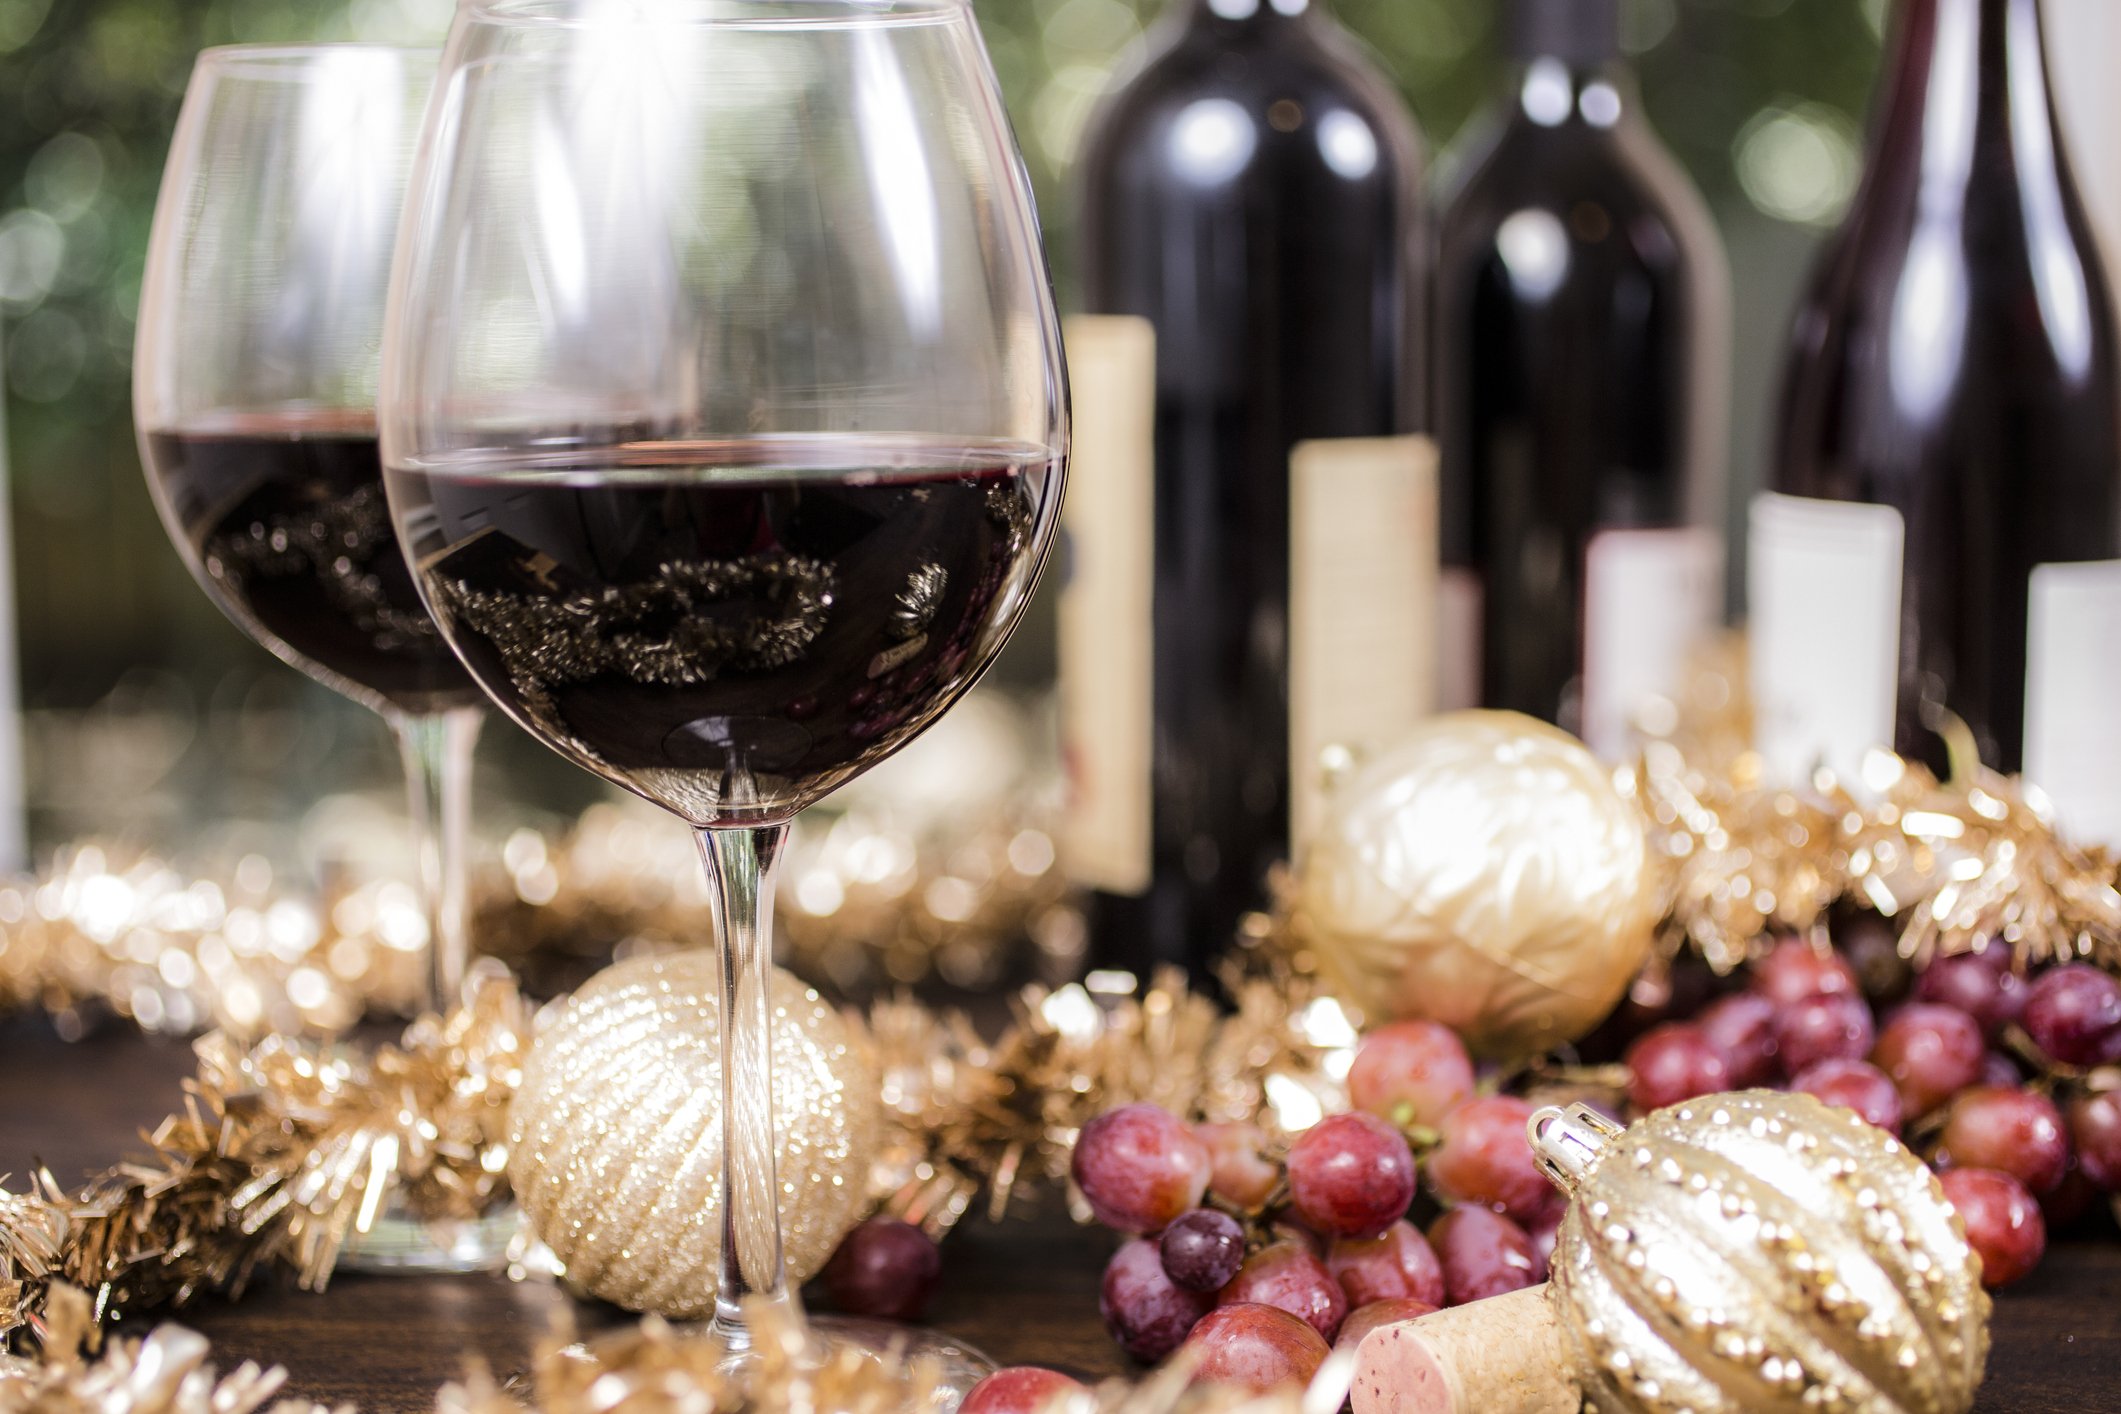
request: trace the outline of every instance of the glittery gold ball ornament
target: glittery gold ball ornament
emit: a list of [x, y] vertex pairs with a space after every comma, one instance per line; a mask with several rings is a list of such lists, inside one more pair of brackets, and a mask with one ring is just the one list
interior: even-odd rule
[[1291, 922], [1330, 987], [1374, 1021], [1416, 1015], [1449, 1024], [1479, 1053], [1508, 1059], [1548, 1049], [1584, 1035], [1611, 1011], [1647, 957], [1658, 906], [1641, 812], [1615, 788], [1609, 770], [1570, 735], [1518, 713], [1475, 711], [1438, 715], [1358, 770], [1337, 788], [1297, 867]]
[[[713, 1311], [720, 1236], [719, 968], [713, 953], [703, 950], [620, 962], [589, 980], [538, 1033], [513, 1103], [510, 1176], [519, 1204], [580, 1289], [624, 1307], [687, 1320]], [[775, 1131], [785, 1260], [793, 1282], [813, 1276], [867, 1209], [867, 1164], [881, 1142], [883, 1119], [877, 1079], [841, 1016], [791, 974], [777, 969], [773, 983]]]
[[1549, 1167], [1576, 1195], [1557, 1236], [1550, 1284], [1590, 1402], [1601, 1410], [1749, 1414], [1834, 1410], [1954, 1414], [1970, 1407], [1986, 1363], [1990, 1303], [1962, 1226], [1928, 1166], [1886, 1132], [1806, 1095], [1751, 1091], [1697, 1099], [1656, 1112], [1615, 1136], [1582, 1106], [1553, 1118], [1592, 1138], [1571, 1157], [1566, 1135], [1543, 1129]]
[[1704, 1097], [1655, 1112], [1623, 1131], [1584, 1105], [1539, 1111], [1531, 1123], [1539, 1163], [1573, 1198], [1557, 1233], [1550, 1283], [1437, 1313], [1369, 1336], [1358, 1354], [1355, 1414], [1488, 1414], [1505, 1407], [1527, 1414], [1770, 1414], [1961, 1414], [1971, 1407], [1988, 1355], [1990, 1302], [1960, 1222], [1928, 1167], [1889, 1134], [1807, 1095], [1750, 1091]]

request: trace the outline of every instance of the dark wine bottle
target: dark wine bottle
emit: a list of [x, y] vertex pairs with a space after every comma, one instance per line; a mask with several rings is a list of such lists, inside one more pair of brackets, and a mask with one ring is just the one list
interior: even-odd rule
[[[2121, 398], [2110, 292], [2052, 112], [2038, 0], [1902, 0], [1895, 8], [1863, 181], [1845, 223], [1826, 249], [1795, 323], [1770, 493], [1753, 508], [1751, 580], [1755, 685], [1762, 747], [1785, 772], [1856, 765], [1864, 749], [1887, 742], [1941, 770], [1970, 745], [1986, 765], [2012, 771], [2062, 736], [2114, 739], [2109, 725], [2073, 724], [2072, 712], [2106, 707], [2028, 686], [2028, 635], [2064, 644], [2111, 573], [2088, 566], [2121, 556]], [[2114, 645], [2091, 638], [2063, 657], [2111, 659]], [[2087, 758], [2070, 766], [2083, 782], [2096, 774]]]
[[[1134, 358], [1154, 387], [1127, 420], [1140, 442], [1135, 508], [1098, 514], [1100, 541], [1071, 530], [1071, 595], [1096, 556], [1100, 618], [1072, 641], [1064, 621], [1062, 676], [1071, 770], [1101, 789], [1087, 828], [1103, 858], [1077, 876], [1091, 888], [1091, 961], [1140, 971], [1158, 962], [1203, 967], [1226, 949], [1244, 914], [1263, 905], [1269, 871], [1290, 848], [1291, 451], [1300, 441], [1389, 438], [1423, 428], [1421, 147], [1405, 103], [1364, 48], [1313, 0], [1175, 0], [1142, 65], [1094, 117], [1080, 169], [1082, 290], [1089, 313], [1135, 320]], [[1075, 340], [1077, 427], [1089, 432], [1109, 420], [1099, 397], [1127, 398], [1126, 376], [1088, 376]], [[1371, 503], [1377, 479], [1360, 472], [1346, 478], [1345, 515], [1371, 523], [1412, 511]], [[1418, 608], [1377, 594], [1349, 600], [1344, 614], [1412, 615]], [[1099, 492], [1096, 466], [1070, 489], [1071, 517]], [[1112, 583], [1133, 583], [1134, 596], [1105, 597]], [[1389, 651], [1398, 632], [1379, 621], [1379, 642]]]
[[1673, 689], [1686, 654], [1721, 617], [1721, 516], [1727, 441], [1729, 278], [1721, 244], [1702, 200], [1642, 117], [1631, 74], [1620, 59], [1618, 0], [1514, 0], [1509, 9], [1510, 85], [1442, 218], [1437, 293], [1436, 416], [1443, 457], [1445, 700], [1526, 712], [1583, 734], [1604, 753], [1625, 751], [1632, 717], [1647, 696]]

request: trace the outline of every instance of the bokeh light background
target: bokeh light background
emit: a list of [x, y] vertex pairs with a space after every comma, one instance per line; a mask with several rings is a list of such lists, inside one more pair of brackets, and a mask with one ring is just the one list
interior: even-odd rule
[[[270, 660], [210, 608], [163, 537], [139, 475], [128, 408], [129, 365], [144, 246], [168, 135], [195, 50], [216, 43], [334, 39], [434, 42], [448, 25], [448, 0], [0, 0], [0, 294], [30, 790], [36, 836], [47, 843], [90, 829], [168, 845], [203, 821], [269, 821], [325, 793], [357, 786], [388, 802], [395, 769], [380, 725]], [[1766, 442], [1764, 422], [1792, 300], [1816, 240], [1840, 218], [1858, 177], [1862, 121], [1879, 59], [1885, 0], [1627, 0], [1626, 40], [1651, 118], [1714, 206], [1738, 272], [1734, 508], [1756, 481]], [[1159, 0], [977, 0], [977, 7], [1038, 189], [1064, 306], [1072, 302], [1070, 167], [1086, 118]], [[1427, 136], [1438, 180], [1500, 79], [1498, 0], [1335, 0], [1337, 12], [1396, 73]], [[486, 797], [563, 810], [591, 795], [583, 779], [499, 725], [481, 764]], [[1050, 632], [1035, 622], [1012, 648], [1002, 680], [1031, 687], [1051, 669]], [[2056, 9], [2116, 7], [2115, 0], [2056, 0]]]

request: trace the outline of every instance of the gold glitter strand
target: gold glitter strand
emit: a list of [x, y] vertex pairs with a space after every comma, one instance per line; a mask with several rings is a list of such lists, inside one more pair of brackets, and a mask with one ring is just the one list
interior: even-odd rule
[[1741, 965], [1771, 934], [1813, 931], [1838, 905], [1870, 908], [1900, 924], [1900, 953], [1920, 967], [1936, 956], [2004, 946], [2020, 967], [2074, 958], [2121, 970], [2121, 899], [2115, 859], [2102, 849], [2075, 845], [2059, 830], [2046, 800], [2025, 783], [1970, 764], [1945, 783], [1919, 764], [1882, 750], [1869, 753], [1856, 780], [1843, 782], [1825, 771], [1796, 786], [1771, 781], [1751, 742], [1741, 644], [1727, 643], [1700, 665], [1666, 734], [1651, 741], [1624, 780], [1650, 821], [1652, 845], [1665, 877], [1664, 953], [1692, 947], [1721, 973]]
[[[35, 878], [0, 884], [0, 1013], [33, 1007], [55, 1014], [67, 1034], [79, 1034], [92, 1011], [107, 1008], [152, 1033], [334, 1036], [371, 1014], [405, 1015], [420, 996], [425, 926], [414, 891], [391, 879], [339, 885], [312, 896], [283, 891], [260, 859], [248, 859], [219, 877], [190, 876], [151, 854], [90, 841], [68, 846]], [[1081, 930], [1040, 806], [910, 824], [860, 811], [799, 821], [783, 876], [777, 947], [783, 961], [842, 990], [942, 976], [958, 987], [981, 987], [1022, 962], [1027, 939], [1055, 960], [1071, 958]], [[675, 950], [704, 941], [709, 906], [690, 835], [647, 807], [599, 804], [560, 836], [519, 829], [476, 890], [472, 935], [540, 995], [571, 989], [620, 949]]]
[[1233, 972], [1225, 985], [1236, 1003], [1230, 1014], [1168, 971], [1141, 988], [1125, 974], [1098, 974], [1096, 992], [1084, 984], [1027, 989], [1016, 999], [1012, 1023], [995, 1041], [985, 1041], [961, 1014], [936, 1014], [908, 1000], [888, 1000], [870, 1010], [868, 1036], [885, 1103], [899, 1130], [877, 1169], [889, 1207], [938, 1234], [953, 1225], [983, 1188], [990, 1218], [1002, 1217], [1028, 1179], [1065, 1185], [1076, 1133], [1094, 1115], [1126, 1103], [1149, 1100], [1188, 1118], [1257, 1121], [1270, 1131], [1302, 1129], [1346, 1101], [1341, 1079], [1356, 1037], [1345, 1011], [1301, 978]]
[[306, 1288], [321, 1289], [359, 1220], [401, 1189], [411, 1212], [435, 1223], [473, 1221], [506, 1203], [506, 1114], [527, 1048], [528, 1013], [509, 981], [488, 975], [465, 1008], [412, 1024], [401, 1042], [365, 1054], [274, 1036], [247, 1050], [218, 1032], [196, 1042], [197, 1074], [186, 1082], [186, 1105], [149, 1135], [150, 1156], [114, 1166], [73, 1195], [42, 1174], [25, 1193], [0, 1195], [0, 1335], [36, 1319], [47, 1292], [61, 1279], [91, 1291], [98, 1319], [115, 1310], [180, 1305], [207, 1290], [238, 1294], [260, 1269], [284, 1262]]
[[[176, 1325], [161, 1325], [144, 1340], [112, 1340], [95, 1359], [88, 1356], [98, 1339], [88, 1300], [78, 1289], [63, 1287], [53, 1289], [41, 1360], [19, 1360], [0, 1355], [0, 1414], [253, 1414], [270, 1406], [272, 1414], [327, 1414], [323, 1406], [294, 1401], [270, 1402], [286, 1382], [286, 1370], [277, 1366], [263, 1370], [248, 1361], [223, 1377], [207, 1362], [208, 1342], [199, 1335]], [[352, 1414], [345, 1406], [332, 1414]]]

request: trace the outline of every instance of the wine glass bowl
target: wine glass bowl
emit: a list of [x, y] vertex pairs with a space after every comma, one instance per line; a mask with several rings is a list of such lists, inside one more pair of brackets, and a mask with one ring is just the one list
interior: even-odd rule
[[407, 233], [393, 318], [386, 459], [397, 516], [443, 628], [499, 705], [564, 756], [700, 825], [784, 819], [915, 735], [977, 678], [1017, 616], [1053, 527], [1060, 486], [1060, 360], [1034, 218], [976, 33], [955, 2], [692, 0], [663, 7], [501, 0], [460, 19]]
[[512, 716], [573, 761], [701, 826], [780, 822], [908, 741], [958, 698], [991, 659], [1017, 614], [1036, 568], [1060, 488], [1057, 458], [1043, 447], [966, 438], [940, 442], [844, 435], [637, 443], [567, 457], [559, 468], [477, 459], [440, 470], [392, 470], [390, 483], [438, 620], [489, 692]]
[[[1066, 398], [1057, 325], [1027, 182], [968, 5], [952, 0], [473, 0], [458, 9], [408, 195], [386, 321], [379, 421], [390, 508], [427, 605], [478, 682], [503, 710], [560, 754], [695, 826], [710, 881], [721, 976], [722, 1234], [715, 1326], [742, 1359], [747, 1299], [796, 1306], [780, 1256], [771, 1106], [768, 990], [773, 874], [789, 818], [923, 731], [975, 682], [1020, 618], [1057, 524], [1066, 453]], [[893, 1343], [942, 1355], [962, 1391], [981, 1363], [951, 1343], [841, 1324], [818, 1339], [878, 1351]]]
[[256, 640], [307, 675], [378, 711], [420, 714], [478, 703], [477, 690], [424, 612], [391, 532], [381, 486], [373, 412], [384, 295], [405, 173], [434, 71], [432, 52], [349, 45], [212, 48], [200, 54], [173, 145], [146, 274], [135, 360], [135, 408], [150, 489], [172, 539], [209, 598]]

